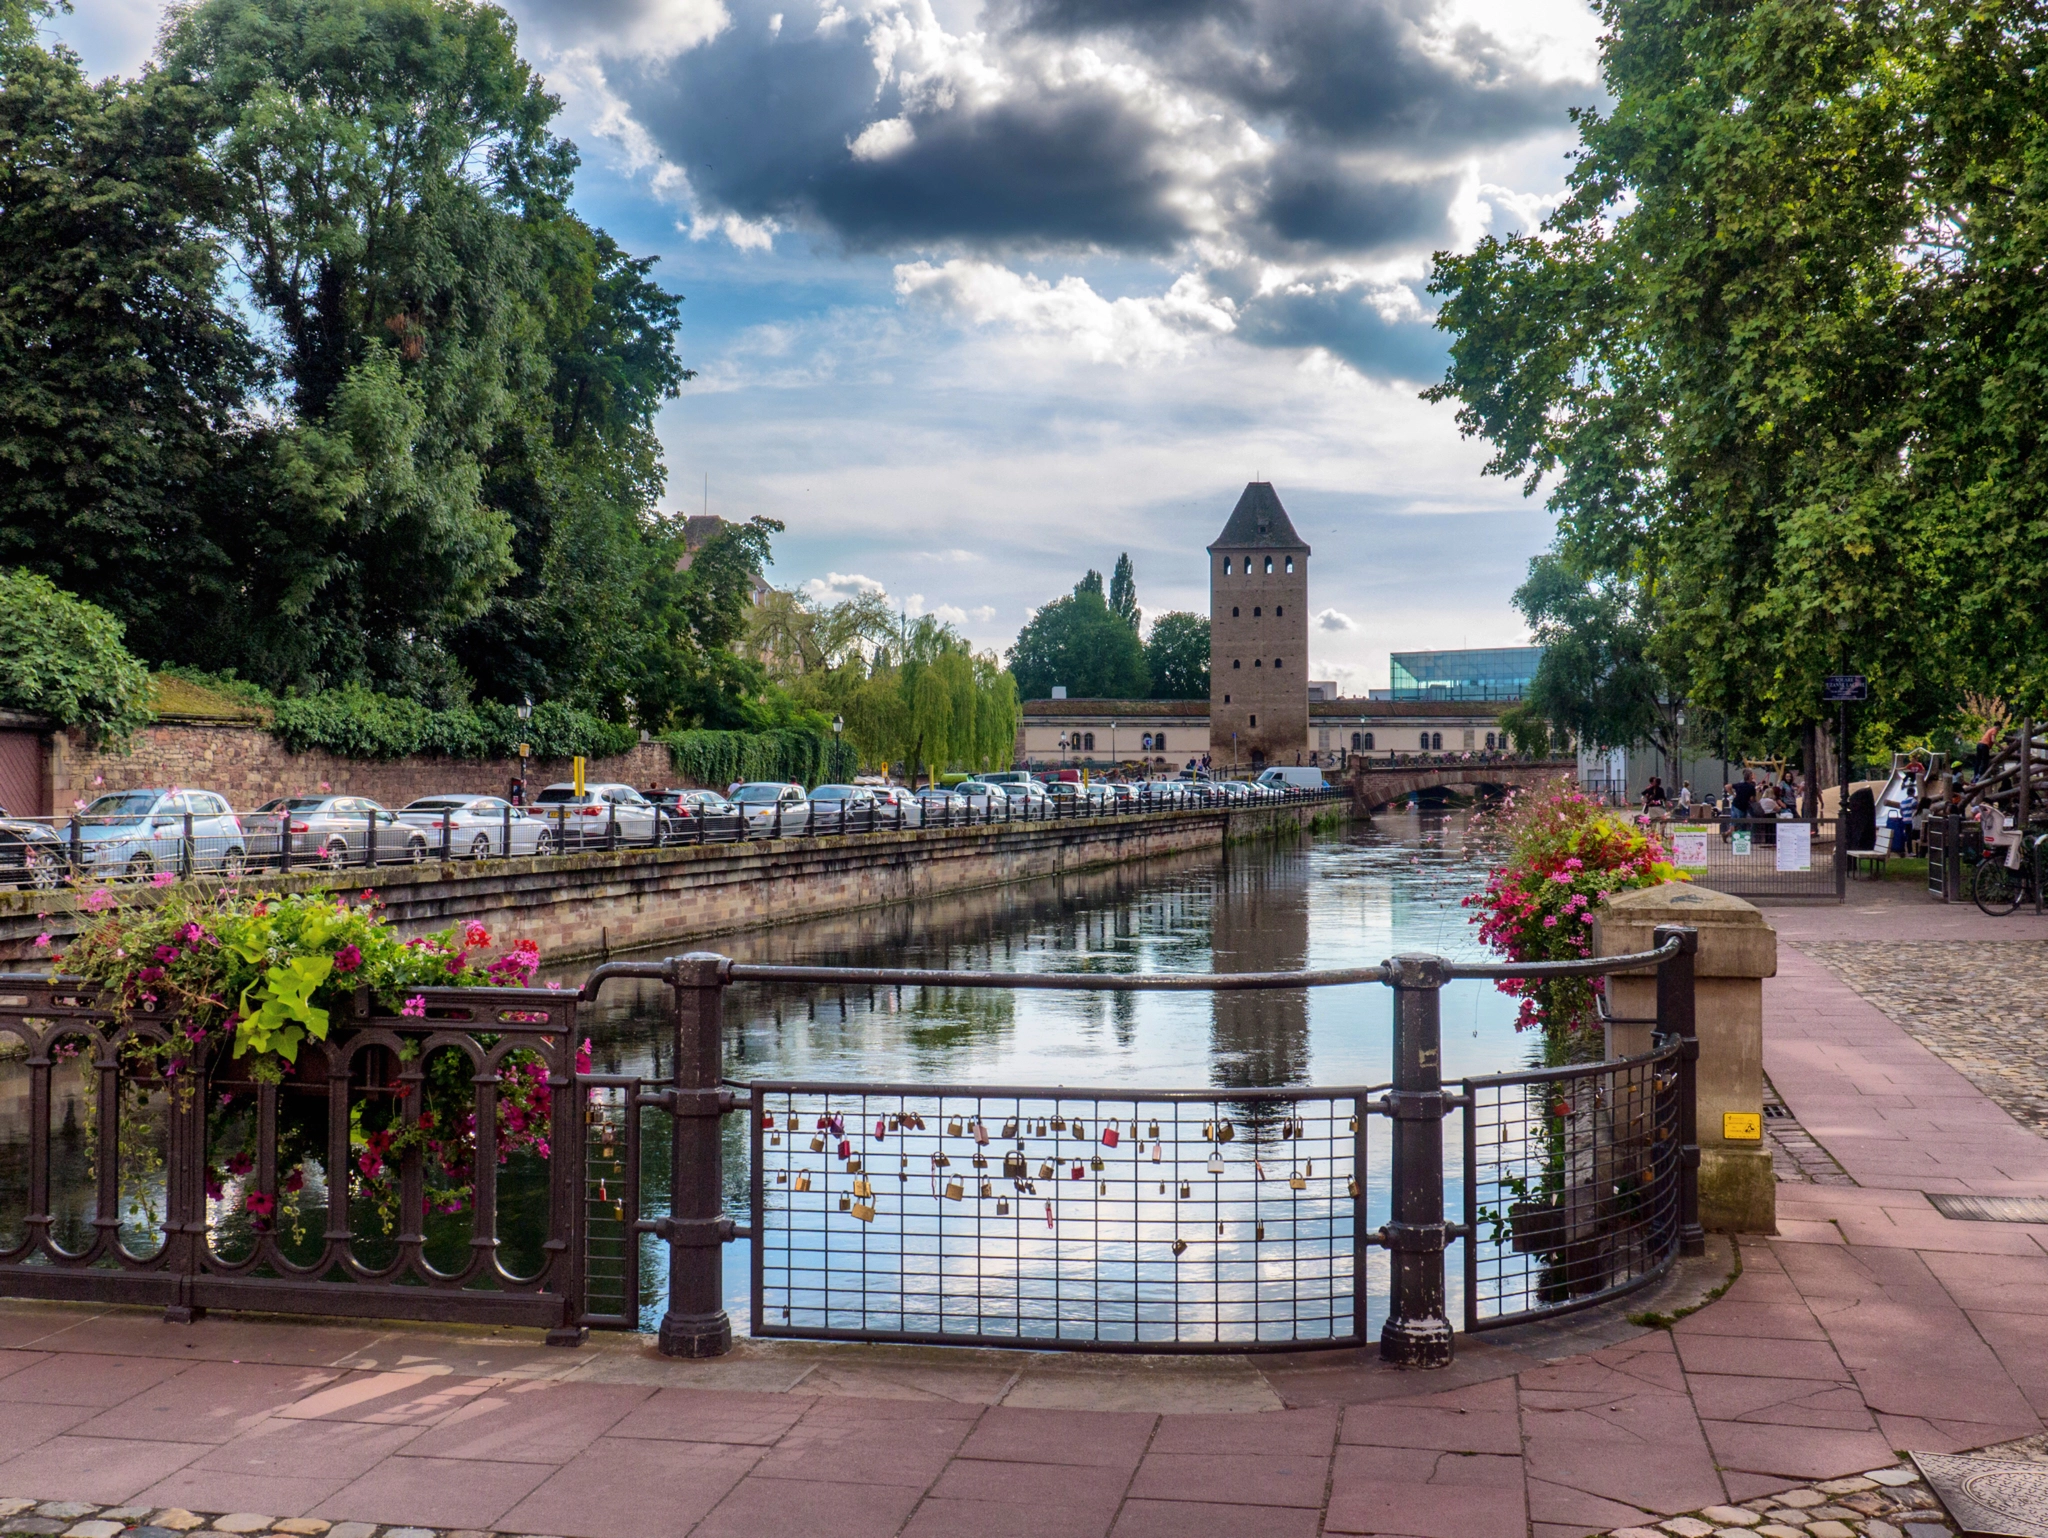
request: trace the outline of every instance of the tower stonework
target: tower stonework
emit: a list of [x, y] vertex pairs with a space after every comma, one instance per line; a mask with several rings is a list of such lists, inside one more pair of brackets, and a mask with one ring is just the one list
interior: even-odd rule
[[1249, 482], [1217, 540], [1209, 546], [1211, 589], [1211, 757], [1217, 768], [1297, 763], [1308, 740], [1308, 546], [1295, 531], [1270, 482]]

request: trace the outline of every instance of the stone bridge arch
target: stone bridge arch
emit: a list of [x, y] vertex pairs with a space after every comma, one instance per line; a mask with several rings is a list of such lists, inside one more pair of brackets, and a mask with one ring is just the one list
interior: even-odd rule
[[1468, 762], [1452, 761], [1355, 765], [1349, 779], [1356, 810], [1366, 814], [1425, 789], [1463, 790], [1467, 795], [1536, 787], [1564, 777], [1575, 778], [1576, 762], [1570, 759]]

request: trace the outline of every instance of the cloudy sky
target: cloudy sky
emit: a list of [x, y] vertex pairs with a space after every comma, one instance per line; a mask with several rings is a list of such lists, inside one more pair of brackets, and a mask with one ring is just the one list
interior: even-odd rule
[[[1593, 102], [1594, 15], [1574, 0], [505, 0], [584, 154], [579, 210], [637, 252], [660, 254], [659, 278], [686, 295], [683, 354], [701, 374], [663, 417], [673, 507], [784, 520], [773, 580], [825, 596], [879, 586], [912, 611], [943, 613], [981, 644], [1006, 649], [1031, 609], [1130, 551], [1145, 609], [1207, 608], [1204, 555], [1246, 480], [1271, 479], [1313, 549], [1314, 672], [1357, 689], [1385, 683], [1389, 650], [1522, 641], [1508, 596], [1550, 531], [1540, 506], [1478, 473], [1484, 455], [1416, 392], [1444, 367], [1423, 284], [1431, 251], [1535, 224], [1562, 189], [1572, 105]], [[55, 28], [100, 75], [140, 68], [161, 15], [161, 0], [80, 0]]]

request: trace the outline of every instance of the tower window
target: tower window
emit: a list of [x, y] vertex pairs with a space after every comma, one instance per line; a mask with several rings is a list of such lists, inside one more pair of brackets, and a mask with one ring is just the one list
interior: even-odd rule
[[1374, 735], [1369, 732], [1364, 734], [1363, 748], [1371, 751], [1374, 747]]
[[1237, 659], [1232, 659], [1232, 666], [1233, 670], [1239, 669], [1241, 666], [1241, 662]]
[[1237, 606], [1233, 606], [1232, 611], [1232, 617], [1240, 617], [1240, 611]]
[[1231, 701], [1231, 697], [1227, 692], [1224, 696], [1224, 704], [1228, 705]]
[[1264, 562], [1264, 570], [1266, 574], [1271, 574], [1275, 568], [1272, 559], [1269, 555]]
[[1255, 606], [1254, 611], [1254, 616], [1259, 618], [1262, 614], [1262, 608], [1258, 606]]
[[1263, 666], [1263, 659], [1256, 659], [1254, 664], [1255, 668], [1259, 668]]
[[1282, 606], [1276, 605], [1276, 617], [1284, 617], [1284, 607]]
[[1294, 572], [1294, 560], [1290, 555], [1285, 562], [1285, 571], [1290, 574]]
[[1226, 557], [1223, 564], [1223, 571], [1226, 576], [1232, 573], [1232, 563], [1231, 558]]
[[1280, 669], [1283, 665], [1282, 659], [1276, 657], [1274, 664], [1275, 670]]
[[1249, 716], [1249, 726], [1256, 729], [1257, 723], [1257, 717], [1255, 713]]
[[1162, 732], [1155, 734], [1154, 740], [1154, 747], [1155, 751], [1162, 752], [1166, 750], [1167, 744], [1166, 734]]
[[1355, 751], [1363, 747], [1362, 734], [1354, 731], [1351, 735], [1351, 746]]
[[1091, 732], [1083, 735], [1082, 744], [1084, 751], [1093, 751], [1095, 745], [1094, 736]]

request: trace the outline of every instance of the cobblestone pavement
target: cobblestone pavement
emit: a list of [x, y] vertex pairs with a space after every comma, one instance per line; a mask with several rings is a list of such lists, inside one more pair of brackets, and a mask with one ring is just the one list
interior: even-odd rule
[[1801, 1538], [1938, 1538], [1955, 1533], [1934, 1495], [1910, 1464], [1872, 1470], [1866, 1475], [1826, 1481], [1737, 1504], [1711, 1506], [1661, 1522], [1655, 1526], [1614, 1529], [1609, 1538]]
[[1944, 940], [1939, 942], [1800, 942], [1799, 949], [1825, 966], [2024, 1125], [2048, 1136], [2048, 948], [2037, 942]]

